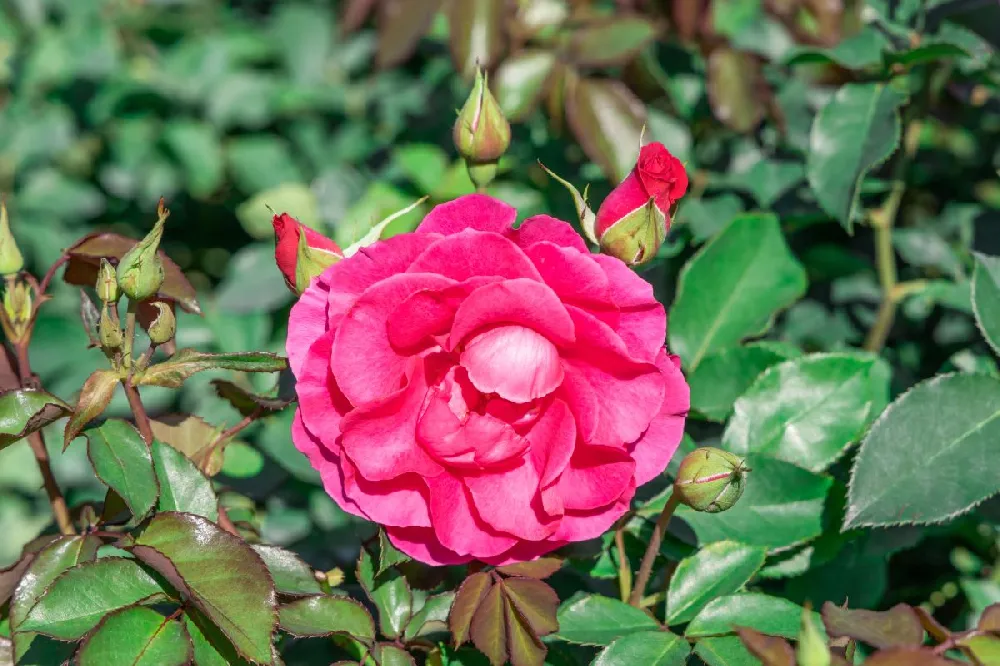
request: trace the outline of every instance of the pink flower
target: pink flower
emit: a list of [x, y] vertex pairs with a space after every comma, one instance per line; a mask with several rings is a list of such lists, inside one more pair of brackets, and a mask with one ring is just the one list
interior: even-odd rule
[[287, 350], [297, 382], [299, 407], [293, 428], [294, 443], [320, 472], [327, 491], [344, 510], [384, 525], [393, 544], [416, 559], [435, 565], [479, 560], [495, 564], [529, 560], [570, 542], [597, 537], [627, 510], [636, 488], [661, 473], [680, 442], [690, 394], [676, 358], [664, 351], [665, 315], [650, 286], [615, 258], [591, 254], [569, 224], [547, 216], [535, 216], [514, 230], [515, 209], [485, 195], [469, 195], [435, 208], [415, 232], [383, 240], [329, 267], [304, 293], [290, 316]]

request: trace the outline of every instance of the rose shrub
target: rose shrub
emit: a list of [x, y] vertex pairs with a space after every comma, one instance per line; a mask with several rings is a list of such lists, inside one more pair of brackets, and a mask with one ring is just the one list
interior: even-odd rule
[[391, 541], [405, 553], [430, 564], [455, 564], [475, 559], [497, 564], [531, 559], [567, 543], [600, 536], [626, 511], [636, 488], [664, 470], [682, 435], [690, 394], [678, 363], [664, 348], [666, 316], [648, 284], [617, 259], [592, 253], [569, 224], [548, 216], [534, 216], [515, 229], [516, 210], [486, 195], [469, 195], [434, 208], [415, 232], [388, 238], [336, 263], [311, 283], [291, 312], [287, 348], [300, 402], [293, 429], [294, 442], [321, 473], [327, 491], [344, 510], [384, 525]]

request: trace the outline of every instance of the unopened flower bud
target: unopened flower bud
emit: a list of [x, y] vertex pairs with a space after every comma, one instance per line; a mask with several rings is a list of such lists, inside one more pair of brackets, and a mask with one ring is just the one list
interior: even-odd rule
[[122, 257], [117, 268], [117, 281], [122, 292], [133, 301], [144, 301], [156, 294], [162, 285], [165, 276], [163, 263], [158, 254], [158, 248], [163, 232], [163, 227], [169, 213], [164, 207], [161, 199], [158, 220], [151, 231]]
[[272, 222], [276, 236], [275, 259], [289, 289], [299, 295], [308, 287], [310, 280], [344, 257], [344, 253], [336, 243], [302, 224], [287, 213], [274, 216]]
[[630, 212], [603, 231], [598, 240], [603, 253], [616, 257], [630, 266], [640, 265], [654, 258], [665, 239], [668, 225], [666, 216], [655, 204], [651, 197], [643, 206]]
[[477, 69], [476, 75], [473, 89], [460, 113], [453, 130], [453, 139], [459, 153], [470, 163], [479, 164], [497, 161], [506, 151], [511, 141], [511, 129], [498, 104], [488, 87], [486, 78], [481, 69]]
[[11, 231], [5, 202], [0, 198], [0, 275], [6, 276], [15, 275], [22, 269], [24, 264], [23, 257], [18, 247]]
[[697, 448], [687, 455], [681, 463], [674, 486], [674, 492], [682, 503], [697, 511], [712, 513], [724, 511], [734, 506], [742, 494], [746, 483], [746, 475], [750, 470], [744, 465], [744, 460], [732, 453], [709, 447]]
[[110, 317], [108, 304], [106, 302], [102, 308], [99, 324], [99, 333], [100, 343], [103, 349], [113, 350], [122, 346], [123, 342], [123, 334], [119, 325]]
[[117, 303], [119, 296], [119, 291], [115, 269], [106, 259], [102, 258], [99, 270], [98, 277], [95, 287], [99, 299], [104, 303]]
[[169, 305], [158, 301], [151, 304], [157, 308], [158, 312], [156, 317], [150, 325], [147, 332], [151, 342], [155, 345], [160, 345], [165, 344], [173, 338], [176, 332], [176, 319], [172, 309]]

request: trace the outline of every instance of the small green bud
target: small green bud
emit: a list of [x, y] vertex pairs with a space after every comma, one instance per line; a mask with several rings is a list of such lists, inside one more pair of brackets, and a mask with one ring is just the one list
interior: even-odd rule
[[133, 301], [144, 301], [155, 295], [162, 285], [165, 276], [163, 264], [157, 252], [163, 232], [163, 228], [169, 212], [164, 206], [162, 198], [158, 208], [158, 219], [153, 229], [121, 258], [117, 268], [117, 281], [122, 292]]
[[610, 226], [600, 234], [599, 241], [602, 253], [616, 257], [630, 266], [643, 264], [653, 259], [666, 238], [668, 224], [666, 215], [655, 204], [654, 198], [650, 198], [646, 204], [626, 215]]
[[797, 663], [803, 666], [830, 666], [832, 661], [831, 654], [824, 637], [821, 633], [811, 607], [807, 602], [803, 609], [801, 617], [801, 628], [796, 653]]
[[158, 301], [151, 304], [157, 308], [158, 312], [156, 317], [150, 325], [147, 331], [151, 342], [155, 345], [160, 345], [165, 344], [173, 338], [176, 332], [176, 320], [172, 309], [169, 305]]
[[95, 287], [99, 299], [104, 303], [116, 303], [119, 298], [119, 291], [115, 269], [106, 259], [102, 258], [99, 270], [98, 277]]
[[110, 350], [118, 349], [123, 343], [123, 334], [119, 325], [110, 317], [108, 304], [104, 302], [99, 322], [99, 335], [102, 348]]
[[24, 264], [23, 257], [18, 247], [11, 231], [5, 202], [0, 198], [0, 275], [6, 276], [15, 275], [20, 272]]
[[687, 455], [681, 463], [674, 486], [674, 490], [680, 502], [697, 511], [712, 513], [724, 511], [734, 506], [742, 494], [746, 484], [746, 475], [750, 470], [741, 458], [729, 452], [709, 447], [697, 448]]
[[330, 266], [343, 259], [343, 255], [317, 247], [313, 247], [309, 245], [306, 233], [299, 233], [297, 256], [295, 271], [296, 290], [300, 294], [306, 290], [313, 279], [322, 273]]
[[481, 69], [477, 69], [473, 90], [461, 111], [453, 129], [453, 139], [458, 151], [468, 162], [478, 164], [497, 161], [508, 148], [511, 138], [511, 129], [498, 104], [488, 87], [486, 78]]

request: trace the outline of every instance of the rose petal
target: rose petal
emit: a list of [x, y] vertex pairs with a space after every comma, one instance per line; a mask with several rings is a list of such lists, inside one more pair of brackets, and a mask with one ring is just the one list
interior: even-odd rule
[[472, 502], [483, 521], [497, 530], [524, 539], [535, 541], [547, 538], [557, 528], [558, 522], [546, 516], [542, 510], [539, 494], [539, 477], [531, 460], [523, 460], [520, 464], [505, 471], [497, 471], [463, 477], [472, 497]]
[[497, 556], [481, 558], [483, 562], [493, 566], [501, 566], [507, 564], [532, 561], [557, 549], [567, 544], [567, 541], [548, 539], [543, 541], [534, 542], [528, 541], [522, 541], [509, 550]]
[[633, 476], [636, 465], [628, 453], [621, 449], [612, 447], [582, 446], [576, 449], [569, 463], [559, 478], [558, 487], [566, 511], [589, 511], [612, 503], [630, 488], [634, 488]]
[[577, 512], [567, 512], [560, 521], [559, 528], [551, 538], [555, 540], [562, 540], [569, 542], [589, 540], [600, 536], [608, 530], [629, 508], [634, 491], [634, 487], [624, 494], [614, 503], [599, 511]]
[[526, 252], [541, 274], [544, 281], [558, 296], [563, 303], [575, 305], [587, 311], [607, 324], [613, 329], [618, 329], [619, 317], [618, 307], [612, 298], [608, 277], [603, 268], [594, 259], [594, 255], [584, 255], [574, 250], [565, 248], [546, 242], [539, 242], [529, 248]]
[[576, 425], [572, 414], [565, 402], [556, 399], [548, 408], [525, 437], [529, 442], [532, 459], [540, 473], [539, 485], [544, 488], [557, 479], [568, 463], [575, 447], [577, 436]]
[[513, 279], [487, 285], [474, 290], [456, 312], [449, 345], [454, 349], [470, 334], [489, 325], [498, 324], [518, 324], [536, 331], [558, 345], [570, 344], [575, 338], [573, 323], [561, 301], [552, 289], [541, 283], [526, 279]]
[[536, 215], [526, 219], [510, 236], [522, 249], [526, 249], [539, 242], [548, 242], [583, 253], [590, 254], [587, 246], [583, 239], [569, 223], [547, 215]]
[[461, 354], [460, 362], [467, 371], [470, 381], [482, 393], [495, 393], [506, 400], [516, 403], [526, 403], [549, 394], [557, 388], [562, 381], [564, 373], [558, 350], [548, 339], [531, 329], [520, 326], [498, 326], [473, 337], [466, 345]]
[[502, 234], [510, 230], [516, 219], [516, 209], [497, 199], [483, 194], [468, 194], [438, 205], [429, 212], [417, 228], [417, 233], [438, 233], [446, 236], [459, 233], [466, 229], [471, 229]]
[[514, 242], [498, 234], [468, 229], [459, 233], [441, 238], [428, 247], [407, 269], [409, 273], [430, 273], [442, 275], [460, 281], [479, 276], [499, 276], [505, 278], [528, 278], [540, 281], [540, 277], [534, 266]]
[[292, 308], [289, 317], [286, 347], [290, 368], [297, 379], [300, 375], [303, 363], [312, 344], [328, 330], [327, 307], [329, 288], [321, 276], [310, 285]]
[[418, 364], [408, 385], [386, 398], [360, 407], [348, 414], [342, 421], [341, 445], [363, 476], [372, 481], [386, 481], [410, 472], [425, 476], [434, 476], [442, 472], [441, 468], [419, 445], [415, 440], [416, 423], [428, 389], [422, 364]]
[[339, 460], [336, 456], [324, 452], [321, 442], [309, 432], [301, 418], [301, 412], [297, 409], [291, 431], [293, 442], [297, 449], [305, 455], [314, 469], [320, 472], [325, 491], [344, 511], [363, 518], [367, 518], [364, 512], [351, 500], [343, 493], [344, 483]]
[[344, 458], [341, 463], [344, 482], [344, 494], [363, 510], [368, 519], [381, 525], [407, 527], [430, 527], [428, 492], [425, 485], [419, 477], [411, 474], [406, 474], [388, 481], [376, 482], [369, 481], [358, 474], [355, 466], [350, 459]]
[[390, 343], [386, 324], [391, 313], [411, 295], [426, 289], [441, 289], [454, 283], [450, 280], [435, 275], [402, 273], [385, 279], [366, 290], [345, 315], [337, 332], [331, 358], [331, 367], [341, 389], [354, 405], [381, 399], [398, 389], [408, 366], [409, 357], [399, 354]]
[[387, 321], [387, 332], [389, 341], [396, 350], [411, 354], [418, 352], [434, 342], [432, 338], [447, 333], [451, 328], [456, 310], [472, 291], [482, 286], [503, 280], [495, 276], [479, 276], [445, 288], [419, 291], [406, 299], [392, 312]]
[[469, 492], [463, 483], [449, 473], [446, 472], [426, 481], [431, 494], [431, 521], [437, 538], [444, 547], [460, 555], [472, 555], [478, 559], [497, 555], [508, 550], [517, 543], [516, 539], [508, 535], [501, 534], [489, 527], [475, 512]]
[[456, 554], [442, 545], [431, 528], [409, 527], [385, 527], [386, 534], [394, 546], [404, 553], [417, 560], [433, 566], [449, 566], [467, 563], [474, 558]]
[[336, 443], [341, 431], [341, 420], [353, 407], [338, 387], [330, 369], [329, 359], [334, 337], [333, 331], [323, 336], [310, 347], [295, 387], [300, 409], [304, 423], [310, 431], [330, 448], [339, 447]]
[[635, 474], [636, 485], [642, 485], [661, 474], [672, 458], [683, 436], [685, 420], [690, 404], [690, 389], [680, 369], [678, 357], [669, 356], [662, 350], [656, 364], [666, 382], [664, 398], [659, 412], [653, 419], [645, 433], [635, 442], [627, 447], [636, 463]]
[[616, 330], [628, 348], [632, 356], [640, 360], [652, 362], [662, 350], [665, 341], [667, 320], [663, 305], [656, 300], [652, 286], [619, 260], [605, 255], [595, 255], [596, 262], [604, 271], [609, 281], [610, 294], [619, 311], [619, 321]]
[[428, 453], [443, 463], [455, 467], [473, 469], [485, 469], [522, 454], [528, 446], [528, 442], [518, 434], [508, 423], [487, 414], [467, 413], [460, 419], [448, 405], [447, 396], [441, 392], [433, 391], [418, 422], [417, 429], [417, 438]]

